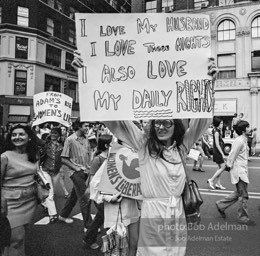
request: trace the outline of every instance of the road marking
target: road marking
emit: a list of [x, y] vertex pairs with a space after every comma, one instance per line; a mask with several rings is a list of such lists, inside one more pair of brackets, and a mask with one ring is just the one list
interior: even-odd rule
[[[219, 193], [230, 193], [234, 191], [224, 190], [220, 190], [214, 189], [216, 190], [211, 189], [207, 189], [199, 188], [200, 191], [205, 192], [203, 191], [211, 192], [209, 191], [214, 192], [212, 191]], [[251, 195], [259, 195], [260, 197], [260, 192], [248, 192], [250, 196]]]
[[[220, 196], [222, 197], [227, 196], [234, 191], [224, 190], [219, 190], [205, 189], [201, 188], [199, 189], [201, 193], [201, 194], [206, 195], [211, 195]], [[45, 217], [33, 224], [36, 225], [45, 225], [49, 224], [49, 217]], [[248, 192], [250, 200], [251, 199], [260, 199], [260, 193], [258, 192]], [[78, 220], [83, 220], [82, 214], [80, 213], [75, 215], [71, 218], [80, 219]], [[91, 214], [92, 219], [96, 218], [94, 214]]]
[[83, 220], [82, 214], [80, 213], [78, 214], [73, 216], [73, 218], [80, 219], [78, 220]]
[[[80, 213], [78, 214], [73, 216], [73, 218], [80, 219], [78, 220], [83, 220], [82, 213]], [[95, 215], [96, 214], [91, 214], [92, 219], [94, 219]]]
[[45, 217], [35, 223], [33, 224], [36, 225], [45, 225], [49, 224], [50, 220], [49, 222], [49, 217]]
[[[203, 169], [205, 167], [212, 167], [212, 168], [216, 167], [217, 169], [217, 166], [215, 165], [203, 165]], [[260, 170], [260, 168], [258, 167], [249, 167], [249, 169]], [[193, 164], [187, 164], [185, 165], [193, 167]]]
[[[215, 191], [217, 190], [207, 189], [199, 189], [201, 192], [201, 194], [208, 195], [214, 195], [224, 197], [222, 196], [227, 196], [234, 191], [223, 190], [219, 190]], [[251, 199], [260, 199], [260, 193], [256, 192], [248, 192], [250, 200]]]
[[[45, 225], [49, 224], [50, 220], [49, 222], [49, 217], [45, 217], [41, 219], [35, 223], [33, 224], [36, 225]], [[83, 221], [83, 218], [81, 213], [74, 215], [72, 218], [78, 219]], [[91, 214], [92, 219], [96, 218], [95, 217], [95, 214]]]

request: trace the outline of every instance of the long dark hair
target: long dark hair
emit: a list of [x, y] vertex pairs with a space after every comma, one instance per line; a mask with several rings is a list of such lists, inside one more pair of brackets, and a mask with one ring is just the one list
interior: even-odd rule
[[20, 124], [13, 126], [8, 133], [6, 140], [6, 142], [5, 151], [10, 150], [12, 150], [11, 151], [15, 149], [15, 147], [11, 140], [11, 137], [14, 130], [19, 128], [24, 130], [28, 135], [29, 140], [26, 148], [26, 152], [28, 155], [28, 160], [33, 163], [35, 163], [38, 159], [39, 154], [38, 153], [37, 140], [36, 136], [32, 130], [28, 125], [23, 125]]
[[[157, 137], [154, 125], [155, 120], [152, 120], [151, 123], [149, 131], [147, 140], [147, 144], [150, 156], [157, 158], [162, 157], [163, 147], [164, 149], [164, 144]], [[181, 145], [182, 145], [185, 132], [185, 128], [183, 124], [182, 120], [178, 119], [173, 119], [174, 123], [174, 132], [172, 138], [172, 144], [175, 140], [176, 142], [176, 147], [178, 147]]]
[[97, 145], [97, 149], [94, 155], [96, 156], [98, 155], [107, 149], [106, 145], [109, 145], [111, 142], [113, 137], [111, 135], [107, 134], [102, 134], [104, 135], [100, 135], [98, 139]]
[[217, 128], [218, 128], [218, 127], [223, 120], [219, 117], [218, 116], [214, 116], [213, 118], [213, 122], [212, 122], [214, 127]]

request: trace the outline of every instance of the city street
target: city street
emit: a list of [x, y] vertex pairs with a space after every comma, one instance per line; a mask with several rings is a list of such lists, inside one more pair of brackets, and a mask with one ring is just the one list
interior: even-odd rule
[[[260, 250], [259, 240], [260, 232], [260, 211], [257, 210], [260, 203], [260, 188], [259, 184], [260, 176], [260, 157], [251, 159], [249, 163], [249, 174], [250, 180], [249, 189], [249, 194], [250, 198], [248, 206], [249, 213], [252, 219], [256, 221], [257, 225], [253, 227], [243, 227], [236, 223], [237, 203], [226, 211], [227, 219], [223, 220], [217, 211], [215, 205], [215, 201], [230, 193], [235, 188], [230, 182], [230, 174], [226, 172], [221, 175], [222, 184], [227, 190], [210, 190], [206, 182], [213, 174], [216, 170], [216, 164], [209, 160], [204, 161], [204, 166], [205, 173], [197, 172], [192, 172], [192, 178], [198, 182], [204, 201], [201, 209], [202, 221], [197, 230], [190, 230], [188, 239], [187, 256], [227, 256], [242, 256], [246, 255], [255, 256], [260, 256]], [[83, 250], [82, 246], [83, 226], [80, 211], [77, 204], [72, 214], [75, 223], [69, 225], [63, 223], [47, 224], [48, 219], [44, 213], [42, 207], [39, 206], [34, 219], [34, 224], [29, 227], [29, 233], [27, 241], [27, 256], [81, 256], [89, 255], [87, 256], [102, 255], [100, 249], [94, 250]], [[58, 190], [57, 197], [57, 207], [59, 211], [64, 204], [65, 199]], [[191, 171], [192, 165], [192, 161], [188, 160], [188, 167]], [[66, 182], [68, 187], [72, 186], [67, 176]], [[98, 236], [98, 242], [101, 246], [101, 235]], [[95, 215], [95, 209], [91, 212]]]

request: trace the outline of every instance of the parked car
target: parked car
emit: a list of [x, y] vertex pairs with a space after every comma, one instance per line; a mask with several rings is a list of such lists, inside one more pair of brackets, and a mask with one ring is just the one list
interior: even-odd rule
[[[223, 150], [225, 155], [228, 155], [231, 150], [232, 145], [234, 141], [234, 139], [232, 138], [223, 138], [224, 144], [224, 150]], [[209, 149], [210, 154], [213, 154], [213, 136], [210, 136], [209, 139], [210, 147], [210, 151]]]

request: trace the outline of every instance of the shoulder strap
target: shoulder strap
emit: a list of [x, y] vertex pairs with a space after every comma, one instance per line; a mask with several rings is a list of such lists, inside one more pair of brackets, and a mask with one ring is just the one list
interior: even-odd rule
[[121, 219], [120, 217], [121, 223], [123, 223], [122, 215], [121, 206], [121, 202], [120, 200], [119, 205], [117, 217], [116, 223], [116, 227], [117, 229], [117, 225], [119, 220], [119, 215], [121, 215]]
[[187, 169], [186, 162], [185, 164], [183, 153], [179, 147], [178, 146], [178, 150], [183, 166], [183, 167], [185, 171], [187, 182], [189, 183], [191, 179], [190, 178], [190, 174]]

